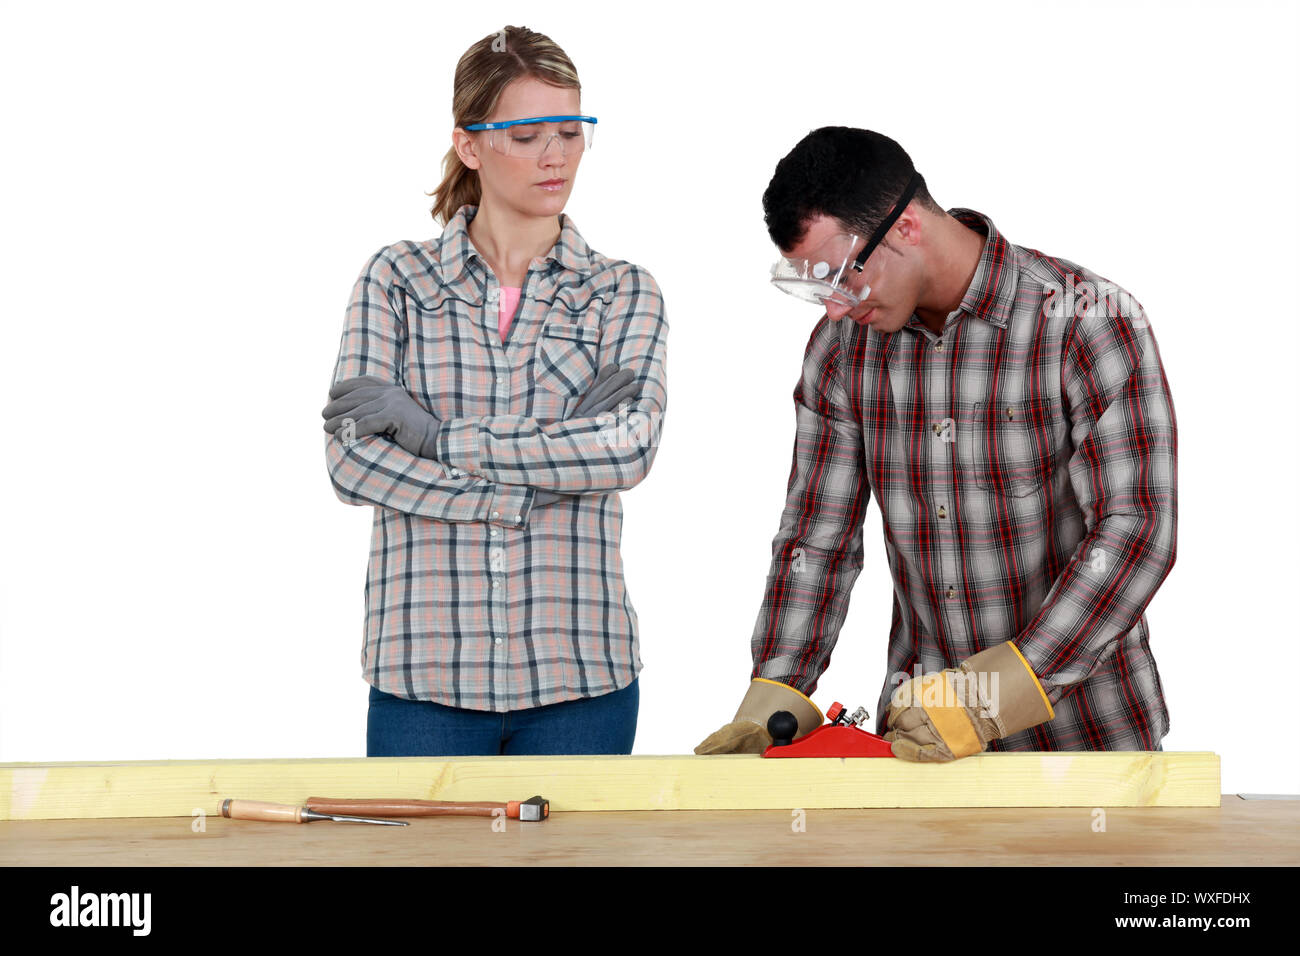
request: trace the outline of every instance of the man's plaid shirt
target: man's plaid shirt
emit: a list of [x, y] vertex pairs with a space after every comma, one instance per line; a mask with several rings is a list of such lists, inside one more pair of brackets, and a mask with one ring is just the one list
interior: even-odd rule
[[[384, 435], [365, 436], [351, 444], [327, 435], [325, 449], [330, 479], [341, 501], [375, 507], [365, 596], [365, 637], [361, 659], [365, 680], [389, 694], [470, 709], [503, 712], [614, 692], [630, 684], [641, 668], [636, 614], [624, 583], [620, 551], [622, 516], [619, 493], [645, 479], [655, 456], [666, 400], [666, 322], [660, 289], [647, 269], [591, 251], [568, 215], [551, 253], [532, 260], [505, 343], [498, 328], [499, 283], [476, 252], [466, 230], [478, 207], [466, 204], [456, 212], [438, 239], [385, 245], [368, 260], [354, 286], [332, 381], [370, 374], [401, 385], [443, 423], [434, 460], [415, 457]], [[634, 372], [641, 396], [617, 416], [569, 418], [607, 363]], [[536, 488], [577, 495], [534, 510]]]
[[794, 395], [797, 429], [788, 492], [760, 613], [753, 633], [754, 676], [781, 681], [809, 694], [828, 665], [863, 558], [863, 515], [872, 491], [880, 507], [894, 595], [887, 678], [877, 703], [877, 731], [883, 733], [889, 696], [902, 677], [949, 668], [982, 649], [1011, 639], [1031, 665], [1055, 708], [1055, 719], [992, 743], [989, 750], [1153, 750], [1168, 731], [1169, 718], [1143, 612], [1174, 563], [1176, 547], [1176, 423], [1173, 404], [1154, 335], [1141, 308], [1126, 291], [1074, 263], [1010, 244], [981, 213], [955, 208], [950, 214], [987, 237], [972, 283], [938, 335], [913, 316], [894, 334], [823, 316], [811, 335]]

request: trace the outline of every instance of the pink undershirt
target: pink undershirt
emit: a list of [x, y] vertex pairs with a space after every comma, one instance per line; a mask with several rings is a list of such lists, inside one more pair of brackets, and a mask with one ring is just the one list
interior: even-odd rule
[[521, 287], [509, 287], [501, 286], [499, 328], [502, 341], [504, 343], [510, 326], [518, 305]]

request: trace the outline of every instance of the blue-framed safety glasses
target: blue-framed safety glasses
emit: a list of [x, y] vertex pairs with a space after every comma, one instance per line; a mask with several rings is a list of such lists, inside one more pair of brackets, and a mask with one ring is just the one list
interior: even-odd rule
[[565, 157], [591, 148], [597, 119], [591, 116], [575, 115], [557, 115], [520, 119], [500, 122], [471, 124], [463, 127], [466, 131], [485, 131], [490, 146], [498, 152], [508, 156], [539, 157], [548, 149], [552, 140], [556, 140]]

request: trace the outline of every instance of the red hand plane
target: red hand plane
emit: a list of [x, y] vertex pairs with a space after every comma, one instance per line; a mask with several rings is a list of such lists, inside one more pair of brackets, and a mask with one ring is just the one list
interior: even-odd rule
[[827, 712], [828, 722], [793, 743], [792, 738], [797, 729], [797, 720], [790, 712], [778, 711], [768, 720], [768, 730], [773, 739], [773, 744], [765, 749], [762, 756], [775, 758], [812, 757], [893, 757], [890, 742], [861, 728], [869, 716], [862, 707], [846, 718], [844, 706], [836, 700]]

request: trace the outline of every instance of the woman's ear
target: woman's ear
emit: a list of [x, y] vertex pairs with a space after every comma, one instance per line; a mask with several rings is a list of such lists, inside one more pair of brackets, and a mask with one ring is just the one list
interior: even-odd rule
[[464, 165], [469, 168], [477, 170], [482, 165], [477, 153], [477, 144], [474, 137], [462, 128], [458, 127], [452, 131], [453, 147]]

